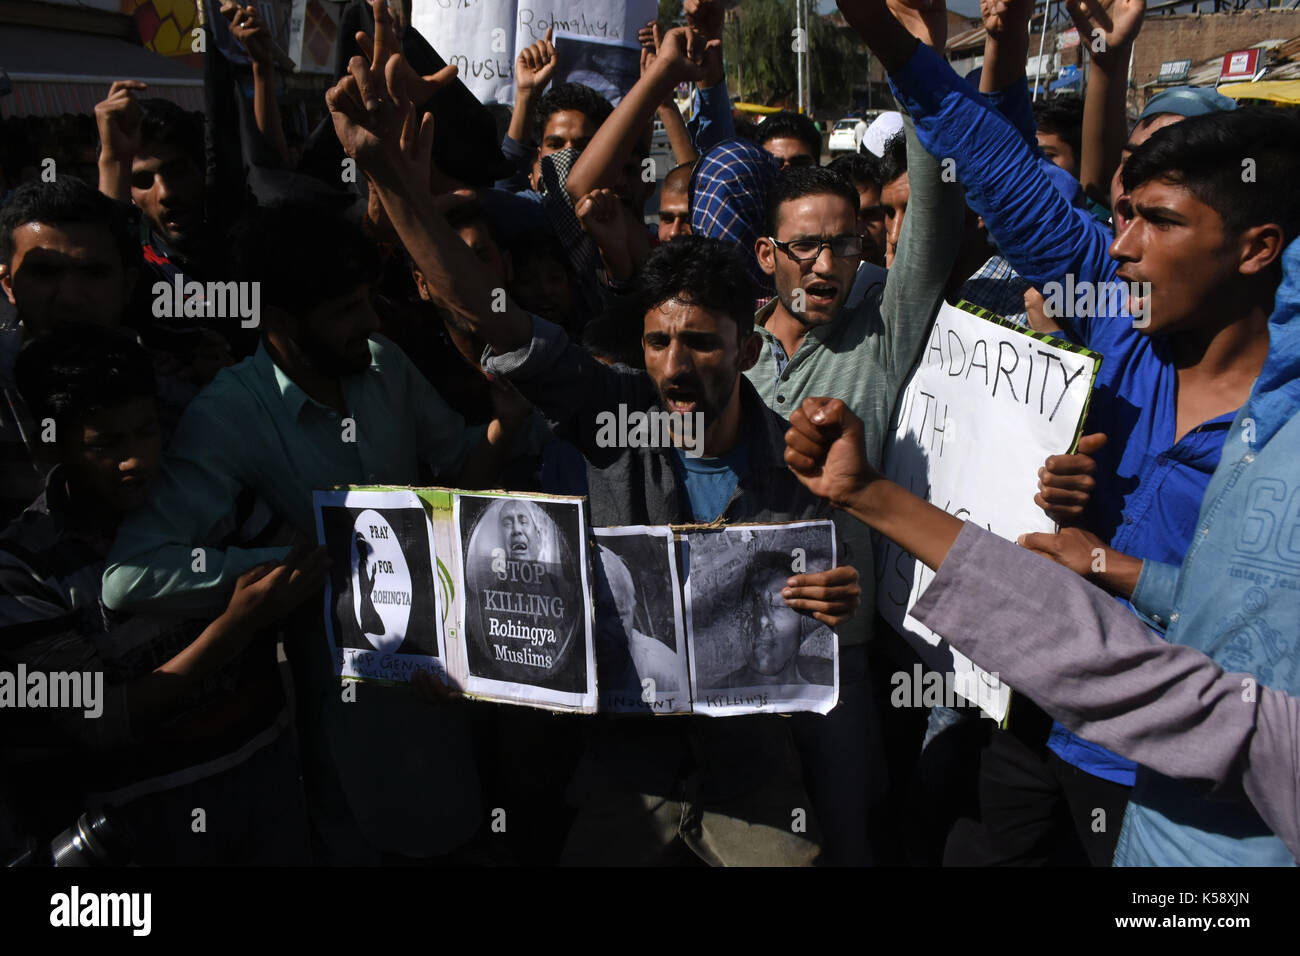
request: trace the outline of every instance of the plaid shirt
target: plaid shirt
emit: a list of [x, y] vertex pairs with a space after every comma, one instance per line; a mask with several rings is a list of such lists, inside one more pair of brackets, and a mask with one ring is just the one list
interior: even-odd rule
[[772, 277], [763, 272], [754, 253], [756, 239], [765, 234], [766, 198], [776, 178], [777, 166], [775, 158], [751, 142], [729, 139], [708, 151], [699, 161], [692, 175], [689, 188], [693, 234], [730, 240], [738, 244], [745, 254], [750, 273], [759, 286], [761, 296], [775, 295]]
[[1030, 287], [1030, 283], [1016, 273], [1007, 260], [996, 254], [987, 260], [983, 266], [968, 278], [959, 291], [958, 297], [986, 311], [1011, 321], [1020, 326], [1028, 326], [1028, 318], [1023, 299], [1025, 291]]

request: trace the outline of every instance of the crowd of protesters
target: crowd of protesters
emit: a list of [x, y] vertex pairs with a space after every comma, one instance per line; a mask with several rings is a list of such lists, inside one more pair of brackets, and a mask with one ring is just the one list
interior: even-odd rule
[[[947, 18], [941, 2], [843, 0], [840, 10], [888, 72], [899, 108], [867, 131], [860, 151], [822, 166], [822, 137], [806, 116], [781, 112], [739, 137], [722, 67], [722, 3], [687, 0], [685, 27], [644, 29], [641, 78], [614, 106], [582, 84], [553, 82], [558, 59], [549, 34], [516, 58], [514, 108], [499, 148], [457, 158], [456, 135], [493, 124], [467, 110], [456, 79], [379, 0], [353, 4], [356, 52], [326, 99], [331, 119], [297, 155], [280, 134], [265, 29], [250, 6], [227, 14], [258, 68], [247, 129], [267, 169], [235, 190], [218, 187], [196, 118], [125, 77], [97, 108], [98, 183], [67, 175], [20, 185], [0, 207], [0, 282], [12, 311], [0, 339], [0, 670], [103, 674], [99, 712], [0, 706], [0, 857], [49, 840], [87, 810], [109, 812], [138, 864], [1074, 865], [1288, 865], [1300, 856], [1300, 564], [1300, 116], [1187, 86], [1155, 95], [1129, 128], [1126, 75], [1145, 0], [1071, 6], [1081, 34], [1099, 32], [1084, 100], [1035, 106], [1026, 87], [1028, 0], [987, 0], [984, 68], [963, 79], [942, 60]], [[642, 718], [564, 715], [466, 700], [433, 677], [341, 694], [320, 611], [328, 561], [316, 542], [312, 491], [362, 483], [585, 494], [594, 526], [834, 519], [844, 565], [790, 578], [779, 597], [838, 634], [839, 704], [827, 715]], [[961, 302], [1103, 355], [1082, 438], [1043, 462], [1035, 502], [1060, 529], [1007, 542], [918, 500], [879, 476], [895, 403], [944, 304]], [[890, 686], [920, 658], [874, 611], [880, 541], [889, 537], [938, 572], [915, 615], [1017, 690], [1001, 725], [971, 706], [892, 707]], [[598, 416], [617, 407], [703, 415], [702, 457], [671, 448], [607, 447], [595, 437]], [[1044, 287], [1127, 284], [1127, 300], [1101, 297], [1087, 314], [1045, 307]], [[658, 118], [672, 143], [673, 168], [655, 170], [649, 135]], [[693, 89], [689, 122], [672, 101], [683, 83]]]

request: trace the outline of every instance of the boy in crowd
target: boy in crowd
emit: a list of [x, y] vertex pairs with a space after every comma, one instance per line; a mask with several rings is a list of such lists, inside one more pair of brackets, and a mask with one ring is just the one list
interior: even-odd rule
[[778, 159], [782, 170], [788, 166], [815, 166], [820, 164], [821, 148], [821, 135], [811, 120], [802, 114], [790, 112], [779, 112], [768, 117], [757, 127], [756, 144]]
[[[925, 47], [918, 47], [879, 0], [840, 5], [882, 60], [927, 149], [952, 161], [970, 203], [1013, 268], [1046, 294], [1056, 282], [1094, 290], [1095, 311], [1066, 302], [1052, 312], [1068, 336], [1105, 355], [1089, 425], [1111, 439], [1096, 455], [1095, 477], [1069, 476], [1070, 491], [1093, 492], [1083, 520], [1089, 532], [1070, 529], [1041, 546], [1078, 568], [1078, 548], [1104, 547], [1106, 585], [1121, 597], [1134, 596], [1143, 559], [1179, 564], [1191, 543], [1197, 509], [1217, 463], [1231, 422], [1263, 365], [1282, 248], [1295, 231], [1296, 200], [1288, 172], [1296, 153], [1294, 120], [1268, 111], [1237, 111], [1186, 120], [1156, 134], [1123, 166], [1124, 222], [1114, 244], [1087, 211], [1071, 204], [1056, 191], [1024, 137]], [[1041, 853], [1042, 834], [1015, 821], [1045, 818], [1029, 792], [1054, 792], [1036, 784], [1018, 797], [1006, 795], [962, 845], [973, 863]], [[1177, 853], [1170, 835], [1194, 822], [1172, 823], [1193, 807], [1147, 806], [1139, 784], [1115, 858], [1118, 863], [1164, 862]], [[985, 761], [986, 791], [998, 774], [1007, 789], [1027, 758], [1037, 760], [1044, 781], [1059, 775], [1041, 752], [1041, 740], [1017, 742], [997, 730]], [[1253, 852], [1215, 825], [1197, 835], [1207, 855]], [[900, 2], [894, 11], [908, 22], [924, 15]], [[1246, 158], [1259, 166], [1257, 177], [1246, 183], [1241, 171]], [[1130, 283], [1126, 304], [1114, 302], [1120, 282]], [[1105, 860], [1106, 845], [1088, 850], [1095, 861]], [[1117, 814], [1124, 794], [1114, 793], [1110, 809]]]
[[[132, 861], [140, 863], [307, 863], [307, 832], [293, 736], [270, 625], [320, 589], [327, 560], [319, 549], [255, 567], [235, 579], [233, 594], [212, 623], [111, 612], [102, 604], [100, 578], [119, 522], [151, 500], [162, 451], [153, 373], [146, 351], [119, 331], [85, 323], [60, 325], [22, 350], [15, 373], [19, 389], [51, 439], [41, 450], [54, 461], [41, 496], [0, 536], [0, 660], [8, 669], [92, 675], [100, 712], [3, 710], [8, 768], [20, 780], [28, 830], [47, 840], [88, 806], [111, 805], [114, 820], [133, 833]], [[194, 807], [210, 815], [206, 831], [192, 830]]]
[[[0, 330], [0, 464], [0, 521], [12, 518], [42, 491], [45, 470], [38, 452], [40, 420], [32, 418], [13, 382], [13, 368], [20, 346], [65, 321], [87, 322], [110, 328], [129, 327], [132, 333], [149, 340], [156, 320], [140, 307], [136, 291], [142, 266], [139, 243], [133, 235], [127, 206], [109, 199], [78, 179], [62, 176], [52, 183], [32, 182], [17, 189], [0, 212], [0, 285], [15, 311], [15, 323]], [[198, 351], [175, 353], [159, 349], [153, 353], [166, 432], [199, 386], [229, 359], [218, 355], [214, 362]]]
[[[470, 487], [493, 487], [512, 436], [530, 409], [503, 389], [493, 391], [501, 413], [485, 426], [467, 426], [392, 343], [373, 335], [380, 324], [368, 297], [378, 266], [377, 253], [360, 231], [329, 212], [301, 205], [270, 208], [250, 223], [239, 239], [241, 279], [262, 283], [262, 341], [255, 356], [224, 372], [194, 400], [177, 429], [155, 496], [119, 530], [104, 576], [104, 602], [115, 609], [171, 609], [196, 615], [220, 607], [238, 575], [265, 560], [282, 560], [288, 547], [223, 547], [211, 535], [243, 491], [254, 491], [290, 533], [313, 538], [312, 490], [348, 484], [442, 484]], [[318, 852], [331, 861], [376, 862], [386, 853], [419, 858], [445, 853], [469, 838], [476, 826], [477, 783], [462, 720], [454, 710], [432, 710], [405, 687], [369, 688], [370, 703], [354, 707], [342, 701], [317, 615], [303, 622], [289, 653], [298, 689], [304, 770]], [[399, 758], [393, 749], [404, 736], [417, 733], [435, 744]], [[193, 549], [204, 549], [203, 569], [194, 568]], [[477, 265], [473, 252], [452, 232], [459, 249]]]

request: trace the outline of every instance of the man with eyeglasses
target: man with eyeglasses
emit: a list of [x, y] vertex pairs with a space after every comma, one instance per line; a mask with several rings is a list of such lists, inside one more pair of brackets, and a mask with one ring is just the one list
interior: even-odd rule
[[[922, 348], [958, 251], [963, 229], [963, 199], [958, 185], [942, 181], [938, 164], [917, 144], [910, 122], [905, 123], [912, 196], [890, 272], [862, 262], [865, 243], [857, 228], [859, 196], [852, 183], [841, 174], [819, 167], [788, 167], [780, 173], [768, 197], [766, 235], [756, 241], [757, 264], [773, 279], [776, 295], [754, 318], [763, 346], [756, 364], [746, 374], [770, 408], [787, 417], [810, 395], [841, 397], [865, 422], [868, 456], [877, 467], [895, 398]], [[868, 644], [874, 660], [883, 652], [887, 662], [875, 665], [886, 689], [889, 672], [911, 668], [906, 650], [891, 652], [884, 642], [898, 639], [887, 633], [873, 640], [875, 573], [869, 528], [836, 511], [837, 535], [849, 546], [848, 559], [858, 570], [863, 600], [856, 615], [837, 629], [840, 646], [840, 706], [829, 715], [794, 715], [792, 722], [813, 804], [823, 825], [826, 855], [833, 864], [856, 865], [890, 861], [880, 844], [889, 815], [880, 807], [888, 778], [884, 738], [906, 739], [907, 731], [892, 720], [882, 728], [868, 666]]]

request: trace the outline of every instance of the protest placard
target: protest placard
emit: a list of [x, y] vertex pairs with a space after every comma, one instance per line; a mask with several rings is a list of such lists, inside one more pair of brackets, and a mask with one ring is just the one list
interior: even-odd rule
[[587, 531], [581, 500], [518, 495], [479, 495], [462, 493], [455, 495], [454, 510], [463, 583], [460, 602], [460, 625], [467, 657], [467, 692], [579, 708], [594, 704], [595, 684]]
[[810, 615], [789, 607], [781, 593], [788, 579], [795, 574], [825, 571], [836, 566], [835, 528], [829, 520], [772, 525], [742, 525], [685, 533], [687, 572], [685, 588], [686, 631], [691, 660], [694, 712], [718, 716], [747, 713], [804, 711], [829, 712], [838, 701], [838, 643], [834, 632]]
[[[1034, 502], [1038, 472], [1049, 455], [1072, 451], [1080, 434], [1101, 356], [1066, 341], [1043, 335], [982, 314], [945, 304], [938, 314], [918, 364], [899, 396], [882, 456], [885, 476], [944, 510], [1012, 540], [1026, 532], [1054, 532], [1055, 525]], [[1011, 690], [994, 675], [984, 673], [909, 614], [935, 573], [893, 543], [879, 539], [876, 555], [877, 606], [884, 619], [908, 639], [929, 669], [952, 677], [954, 690], [999, 722], [1005, 717]]]
[[692, 709], [676, 537], [669, 527], [627, 527], [596, 528], [596, 650], [601, 711], [624, 713], [689, 713]]
[[460, 78], [483, 103], [513, 103], [514, 60], [522, 49], [543, 39], [551, 27], [558, 34], [635, 44], [638, 28], [656, 16], [657, 4], [649, 0], [414, 0], [411, 23], [447, 62], [458, 66]]
[[624, 40], [589, 37], [565, 33], [555, 33], [553, 40], [556, 49], [557, 63], [553, 84], [571, 82], [580, 83], [594, 89], [615, 106], [640, 77], [640, 47], [634, 35]]
[[588, 529], [584, 499], [576, 497], [371, 486], [314, 493], [318, 536], [333, 560], [325, 604], [326, 625], [337, 673], [344, 678], [408, 683], [417, 669], [431, 670], [448, 686], [474, 698], [569, 711], [653, 715], [700, 713], [715, 716], [832, 709], [838, 698], [838, 652], [835, 632], [787, 605], [780, 592], [791, 575], [829, 570], [837, 564], [834, 526], [828, 521], [713, 527], [634, 526]]
[[315, 501], [318, 538], [332, 559], [325, 595], [326, 630], [339, 676], [397, 683], [407, 683], [416, 669], [426, 669], [445, 677], [445, 649], [433, 585], [434, 558], [429, 524], [423, 505], [414, 493], [402, 490], [352, 491], [316, 492]]

